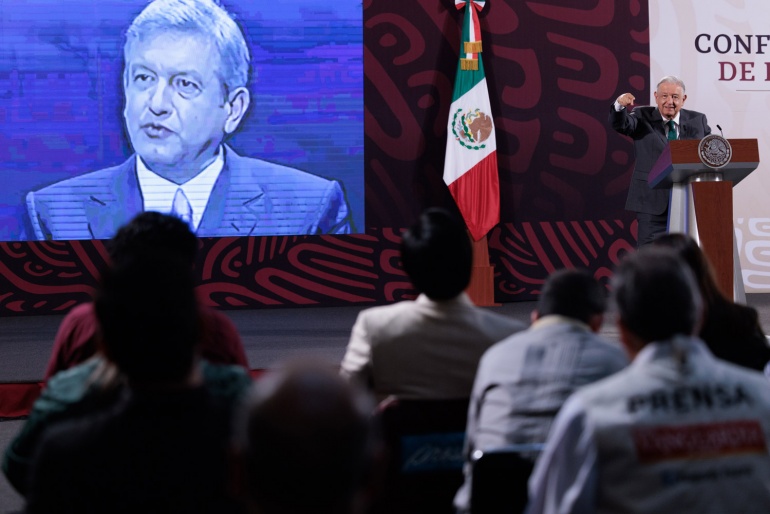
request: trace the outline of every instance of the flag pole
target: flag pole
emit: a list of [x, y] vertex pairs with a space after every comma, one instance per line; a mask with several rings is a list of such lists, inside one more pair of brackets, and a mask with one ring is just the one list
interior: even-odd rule
[[495, 302], [494, 293], [494, 267], [489, 263], [488, 242], [486, 234], [482, 239], [476, 240], [471, 239], [472, 243], [473, 255], [471, 279], [465, 291], [476, 306], [500, 306], [501, 304]]
[[466, 223], [473, 245], [473, 270], [470, 284], [466, 291], [475, 304], [483, 306], [497, 305], [494, 301], [494, 268], [490, 265], [486, 234], [500, 221], [500, 199], [495, 130], [481, 53], [483, 49], [478, 13], [485, 7], [486, 0], [455, 0], [456, 9], [465, 9], [461, 38], [461, 46], [447, 128], [447, 143], [444, 170], [444, 179]]

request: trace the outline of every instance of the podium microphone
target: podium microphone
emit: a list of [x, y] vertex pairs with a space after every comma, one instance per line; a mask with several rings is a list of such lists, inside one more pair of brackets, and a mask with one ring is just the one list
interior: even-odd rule
[[720, 132], [721, 137], [725, 137], [723, 135], [723, 132], [721, 127], [718, 123], [716, 126], [720, 131]]

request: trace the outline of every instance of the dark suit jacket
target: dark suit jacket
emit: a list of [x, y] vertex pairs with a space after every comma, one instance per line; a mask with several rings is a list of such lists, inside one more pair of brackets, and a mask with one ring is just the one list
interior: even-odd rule
[[[213, 188], [207, 205], [196, 233], [200, 237], [223, 236], [254, 236], [339, 233], [351, 233], [350, 211], [339, 183], [298, 170], [256, 159], [240, 156], [231, 149], [225, 146], [225, 165]], [[36, 238], [40, 240], [105, 239], [111, 238], [119, 228], [143, 210], [143, 201], [136, 173], [135, 155], [122, 164], [68, 179], [26, 194], [27, 209]]]
[[707, 306], [702, 328], [699, 335], [716, 357], [741, 366], [763, 372], [766, 364], [770, 361], [770, 350], [755, 308], [735, 303], [721, 296], [712, 300]]
[[[614, 130], [633, 139], [635, 144], [636, 159], [625, 208], [631, 211], [657, 215], [663, 214], [667, 211], [669, 202], [669, 191], [664, 189], [651, 189], [647, 181], [649, 172], [668, 143], [662, 116], [656, 106], [635, 107], [629, 114], [627, 108], [617, 112], [612, 105], [610, 109], [609, 122]], [[699, 112], [680, 109], [679, 139], [700, 139], [711, 133], [706, 116]]]

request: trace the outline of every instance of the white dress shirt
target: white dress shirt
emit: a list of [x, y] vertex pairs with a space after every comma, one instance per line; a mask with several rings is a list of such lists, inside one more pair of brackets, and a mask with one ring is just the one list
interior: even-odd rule
[[193, 230], [197, 230], [214, 186], [224, 166], [224, 153], [220, 147], [214, 161], [201, 172], [190, 180], [182, 184], [177, 184], [158, 175], [149, 169], [138, 155], [136, 160], [138, 181], [143, 200], [143, 211], [155, 211], [165, 213], [171, 213], [175, 194], [178, 189], [182, 189], [190, 204], [192, 211], [192, 218], [191, 222]]

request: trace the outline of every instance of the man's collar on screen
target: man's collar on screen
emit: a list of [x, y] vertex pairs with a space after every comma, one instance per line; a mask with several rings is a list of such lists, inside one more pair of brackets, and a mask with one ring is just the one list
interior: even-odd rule
[[160, 176], [149, 169], [139, 155], [136, 156], [136, 167], [137, 177], [145, 211], [170, 212], [177, 189], [181, 188], [189, 201], [192, 211], [192, 224], [196, 229], [199, 225], [215, 183], [224, 167], [224, 150], [221, 145], [213, 162], [197, 175], [188, 181], [179, 185]]

